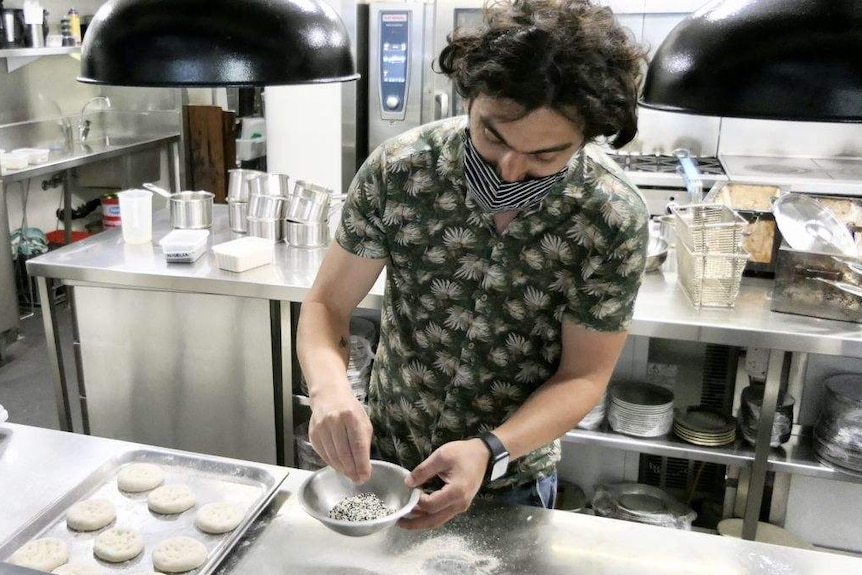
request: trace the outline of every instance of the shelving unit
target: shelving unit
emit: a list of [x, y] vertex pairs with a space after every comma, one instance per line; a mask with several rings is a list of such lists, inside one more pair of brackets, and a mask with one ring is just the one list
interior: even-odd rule
[[637, 438], [607, 430], [590, 431], [575, 429], [566, 434], [562, 440], [568, 443], [592, 445], [665, 457], [674, 457], [719, 464], [746, 467], [754, 462], [754, 450], [739, 439], [732, 445], [720, 447], [703, 447], [688, 443], [670, 434], [659, 438]]
[[813, 438], [809, 435], [793, 435], [788, 442], [778, 449], [774, 449], [770, 455], [766, 467], [771, 471], [853, 483], [862, 483], [862, 476], [849, 471], [838, 470], [822, 463], [814, 456]]
[[55, 47], [33, 48], [0, 49], [0, 59], [5, 60], [5, 72], [10, 73], [44, 56], [71, 55], [80, 53], [81, 47]]
[[[562, 441], [573, 444], [585, 444], [664, 457], [673, 457], [741, 467], [750, 467], [754, 461], [756, 451], [743, 440], [739, 439], [733, 444], [721, 447], [706, 447], [690, 444], [671, 434], [656, 438], [639, 438], [617, 433], [608, 429], [591, 431], [575, 429], [563, 436]], [[846, 482], [862, 483], [862, 475], [857, 475], [852, 472], [835, 469], [820, 462], [814, 455], [813, 440], [810, 435], [801, 434], [792, 436], [788, 442], [777, 448], [773, 448], [768, 455], [767, 471], [785, 473]]]

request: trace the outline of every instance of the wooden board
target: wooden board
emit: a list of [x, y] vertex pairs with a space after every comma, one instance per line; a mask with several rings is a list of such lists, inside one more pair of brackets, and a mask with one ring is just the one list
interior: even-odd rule
[[225, 203], [228, 177], [227, 171], [235, 167], [236, 152], [235, 147], [236, 129], [234, 112], [225, 112], [218, 106], [195, 106], [183, 106], [187, 184], [189, 190], [205, 190], [215, 194], [215, 203]]

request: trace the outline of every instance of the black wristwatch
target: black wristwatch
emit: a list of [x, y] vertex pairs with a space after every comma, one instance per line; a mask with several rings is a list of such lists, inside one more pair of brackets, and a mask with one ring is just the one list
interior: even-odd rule
[[509, 453], [501, 441], [492, 433], [488, 432], [479, 437], [490, 452], [490, 456], [485, 476], [485, 482], [493, 481], [502, 477], [506, 474], [509, 461]]

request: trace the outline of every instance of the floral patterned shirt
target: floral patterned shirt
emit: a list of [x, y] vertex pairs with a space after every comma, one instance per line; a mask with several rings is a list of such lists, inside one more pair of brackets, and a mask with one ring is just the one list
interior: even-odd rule
[[[565, 178], [540, 203], [519, 213], [502, 234], [496, 231], [493, 215], [481, 212], [466, 192], [462, 137], [467, 118], [459, 117], [421, 126], [384, 143], [370, 155], [352, 182], [336, 238], [340, 246], [357, 256], [386, 260], [386, 282], [379, 345], [370, 384], [369, 413], [375, 430], [374, 443], [383, 458], [412, 469], [443, 444], [475, 436], [500, 425], [557, 369], [561, 354], [561, 321], [571, 321], [596, 331], [615, 332], [628, 328], [645, 261], [648, 213], [641, 195], [597, 146], [589, 144], [571, 158]], [[508, 475], [486, 486], [490, 491], [522, 484], [550, 474], [561, 454], [558, 440], [510, 463]]]

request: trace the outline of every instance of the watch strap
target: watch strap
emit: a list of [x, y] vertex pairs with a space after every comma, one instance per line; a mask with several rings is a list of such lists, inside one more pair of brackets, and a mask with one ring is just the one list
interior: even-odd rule
[[490, 456], [486, 470], [485, 477], [485, 481], [489, 481], [494, 467], [500, 460], [509, 456], [507, 449], [497, 436], [490, 432], [487, 432], [478, 437], [484, 443], [490, 454]]

